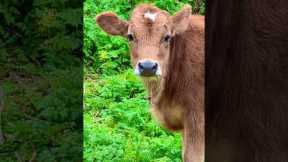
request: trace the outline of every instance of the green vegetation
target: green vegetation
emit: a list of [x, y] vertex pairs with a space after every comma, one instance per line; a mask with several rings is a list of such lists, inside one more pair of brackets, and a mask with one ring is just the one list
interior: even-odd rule
[[84, 84], [84, 160], [91, 162], [93, 161], [100, 162], [174, 162], [181, 161], [181, 139], [179, 133], [172, 133], [162, 129], [156, 121], [152, 119], [149, 110], [149, 103], [145, 100], [146, 92], [141, 82], [133, 73], [130, 64], [128, 45], [125, 39], [120, 37], [110, 37], [99, 28], [95, 22], [95, 15], [103, 11], [111, 11], [115, 12], [122, 18], [127, 20], [134, 6], [143, 2], [150, 2], [163, 9], [168, 11], [172, 14], [179, 10], [186, 3], [190, 3], [196, 12], [204, 13], [204, 3], [196, 4], [195, 0], [184, 0], [180, 1], [172, 0], [158, 0], [154, 1], [144, 0], [117, 0], [86, 0], [84, 4], [84, 53], [85, 57], [84, 61], [85, 65]]

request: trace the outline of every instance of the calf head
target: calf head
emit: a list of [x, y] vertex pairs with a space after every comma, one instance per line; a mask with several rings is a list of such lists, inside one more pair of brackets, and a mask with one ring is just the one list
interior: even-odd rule
[[189, 17], [191, 13], [191, 7], [187, 5], [180, 11], [173, 16], [170, 16], [167, 12], [160, 9], [151, 5], [146, 4], [142, 4], [135, 8], [132, 13], [131, 17], [129, 21], [120, 20], [117, 15], [111, 12], [105, 12], [100, 14], [96, 17], [96, 21], [101, 28], [108, 33], [112, 35], [119, 35], [127, 38], [130, 42], [131, 60], [133, 66], [136, 74], [144, 78], [161, 78], [166, 75], [168, 69], [170, 50], [171, 46], [171, 41], [175, 35], [183, 33], [188, 28], [189, 22]]

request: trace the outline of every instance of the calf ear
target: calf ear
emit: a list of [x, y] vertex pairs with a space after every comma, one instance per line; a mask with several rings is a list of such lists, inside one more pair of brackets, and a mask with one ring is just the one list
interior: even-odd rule
[[99, 26], [106, 32], [112, 35], [119, 35], [123, 36], [127, 34], [128, 30], [128, 23], [125, 21], [119, 19], [115, 13], [109, 12], [105, 12], [103, 13], [102, 13], [97, 16], [96, 17], [96, 21]]
[[179, 34], [185, 32], [187, 29], [189, 25], [189, 18], [191, 14], [192, 10], [190, 5], [185, 5], [182, 9], [173, 16], [172, 17], [172, 22], [173, 30], [175, 34]]

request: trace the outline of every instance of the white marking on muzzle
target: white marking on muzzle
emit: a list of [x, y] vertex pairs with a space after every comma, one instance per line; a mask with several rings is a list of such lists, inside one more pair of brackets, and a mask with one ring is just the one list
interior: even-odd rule
[[155, 22], [156, 18], [158, 14], [159, 13], [152, 13], [149, 11], [148, 11], [144, 13], [144, 18], [150, 19], [152, 22]]
[[138, 66], [137, 65], [134, 71], [135, 75], [139, 75], [138, 76], [140, 75], [140, 71]]
[[159, 76], [162, 74], [161, 68], [158, 62], [157, 72], [156, 70], [156, 75]]

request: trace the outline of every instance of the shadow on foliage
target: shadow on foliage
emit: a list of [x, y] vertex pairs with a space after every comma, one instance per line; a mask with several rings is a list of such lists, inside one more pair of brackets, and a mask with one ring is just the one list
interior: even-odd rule
[[1, 90], [0, 119], [0, 151], [1, 161], [82, 161], [82, 75], [82, 1], [72, 0], [73, 1], [61, 0], [33, 0], [22, 1], [13, 0], [1, 2], [0, 11], [0, 86]]

